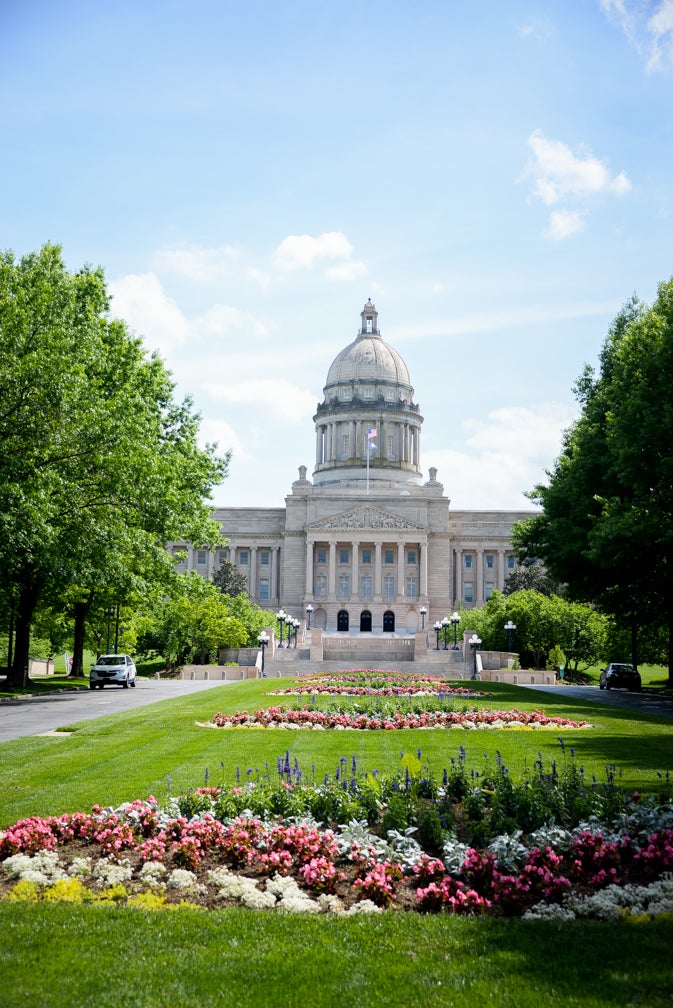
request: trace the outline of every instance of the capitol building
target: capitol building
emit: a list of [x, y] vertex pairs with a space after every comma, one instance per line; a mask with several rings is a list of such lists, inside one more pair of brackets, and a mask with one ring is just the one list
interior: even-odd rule
[[355, 339], [337, 354], [328, 370], [322, 399], [315, 412], [315, 457], [311, 479], [302, 465], [282, 508], [217, 508], [213, 514], [229, 544], [214, 551], [196, 549], [186, 543], [171, 543], [170, 550], [186, 555], [178, 567], [210, 577], [226, 557], [247, 577], [249, 597], [265, 610], [281, 609], [302, 622], [310, 612], [312, 627], [328, 631], [413, 634], [459, 608], [482, 606], [494, 589], [500, 590], [516, 563], [510, 540], [513, 523], [530, 516], [532, 511], [453, 511], [433, 467], [424, 481], [421, 465], [421, 434], [423, 419], [404, 359], [380, 335], [376, 306], [369, 299], [361, 312], [361, 324]]

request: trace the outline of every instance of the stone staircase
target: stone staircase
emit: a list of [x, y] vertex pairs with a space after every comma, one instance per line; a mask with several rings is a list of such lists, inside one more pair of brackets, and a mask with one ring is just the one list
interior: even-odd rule
[[266, 657], [265, 672], [268, 678], [293, 677], [343, 671], [358, 668], [388, 670], [392, 668], [396, 671], [412, 674], [435, 676], [450, 679], [469, 679], [472, 671], [469, 659], [467, 668], [462, 649], [456, 651], [450, 650], [429, 651], [421, 660], [396, 664], [389, 662], [379, 662], [364, 660], [359, 662], [352, 660], [343, 662], [327, 660], [319, 661], [311, 661], [309, 647], [292, 649], [277, 649], [273, 658]]

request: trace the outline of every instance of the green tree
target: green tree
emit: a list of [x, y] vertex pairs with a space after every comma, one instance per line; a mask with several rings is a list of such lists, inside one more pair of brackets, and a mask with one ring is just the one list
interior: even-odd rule
[[67, 272], [59, 247], [50, 245], [17, 261], [11, 252], [0, 253], [0, 578], [6, 617], [15, 629], [15, 644], [9, 684], [22, 687], [27, 678], [31, 623], [38, 603], [54, 604], [70, 586], [79, 586], [83, 612], [100, 592], [112, 593], [120, 577], [158, 567], [164, 541], [187, 538], [196, 543], [217, 541], [219, 533], [206, 505], [211, 488], [225, 476], [228, 458], [218, 458], [212, 445], [203, 450], [197, 444], [199, 421], [189, 400], [176, 404], [170, 376], [158, 356], [147, 357], [140, 339], [131, 336], [123, 323], [110, 320], [103, 272], [86, 267], [75, 273]]
[[634, 299], [628, 303], [612, 325], [601, 353], [599, 374], [587, 369], [575, 388], [583, 412], [565, 436], [563, 450], [546, 484], [536, 487], [530, 496], [543, 507], [543, 513], [517, 527], [514, 546], [521, 557], [539, 557], [553, 577], [566, 584], [570, 598], [594, 602], [605, 612], [631, 627], [631, 655], [638, 661], [638, 632], [655, 638], [663, 627], [666, 633], [670, 684], [673, 653], [673, 402], [670, 391], [673, 380], [673, 279], [659, 286], [656, 302], [648, 309]]
[[526, 561], [519, 564], [515, 569], [510, 572], [505, 580], [503, 591], [503, 595], [510, 595], [521, 590], [533, 590], [546, 595], [561, 595], [560, 585], [551, 578], [546, 570], [539, 563], [532, 561]]
[[225, 558], [218, 569], [213, 575], [212, 580], [222, 593], [229, 596], [247, 595], [248, 591], [248, 582], [246, 577], [236, 566], [233, 562]]

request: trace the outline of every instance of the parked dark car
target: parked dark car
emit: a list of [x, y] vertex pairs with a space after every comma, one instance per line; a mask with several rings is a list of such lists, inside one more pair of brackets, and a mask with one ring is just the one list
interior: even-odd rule
[[641, 677], [638, 671], [632, 664], [624, 663], [610, 663], [607, 668], [602, 671], [600, 676], [599, 685], [600, 689], [623, 688], [635, 692], [640, 692], [642, 687]]

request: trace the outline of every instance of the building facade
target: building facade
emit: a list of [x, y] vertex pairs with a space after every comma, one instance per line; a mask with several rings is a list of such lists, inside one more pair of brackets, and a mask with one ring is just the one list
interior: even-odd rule
[[334, 631], [412, 633], [441, 619], [462, 604], [466, 608], [483, 605], [493, 590], [502, 590], [506, 577], [516, 565], [510, 540], [513, 523], [531, 515], [531, 511], [453, 511], [433, 467], [423, 483], [420, 442], [423, 421], [405, 362], [380, 336], [377, 311], [370, 299], [361, 312], [361, 326], [356, 338], [337, 355], [329, 369], [322, 399], [314, 417], [316, 443], [312, 480], [302, 465], [283, 508], [217, 508], [214, 514], [229, 545], [212, 552], [174, 542], [170, 548], [187, 556], [178, 568], [210, 577], [226, 557], [247, 576], [250, 597], [265, 609], [282, 609], [295, 618], [305, 619], [310, 606], [313, 627]]

